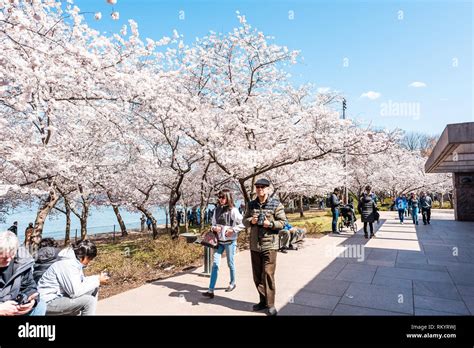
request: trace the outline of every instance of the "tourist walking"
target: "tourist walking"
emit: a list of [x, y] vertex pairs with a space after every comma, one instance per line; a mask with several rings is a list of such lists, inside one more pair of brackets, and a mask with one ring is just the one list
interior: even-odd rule
[[398, 211], [399, 219], [401, 224], [405, 223], [404, 222], [404, 215], [407, 208], [407, 201], [405, 197], [404, 197], [400, 194], [395, 200], [395, 206]]
[[250, 229], [250, 240], [251, 260], [254, 282], [260, 298], [259, 302], [252, 307], [254, 311], [267, 309], [267, 315], [278, 315], [275, 306], [276, 287], [275, 276], [277, 252], [279, 245], [278, 233], [284, 226], [286, 218], [284, 207], [279, 201], [269, 196], [269, 188], [270, 184], [269, 180], [261, 178], [255, 182], [256, 193], [257, 197], [248, 204], [243, 222], [244, 226]]
[[419, 200], [416, 194], [417, 193], [411, 193], [411, 196], [409, 200], [408, 201], [409, 210], [411, 210], [413, 224], [418, 225], [418, 216], [420, 204]]
[[431, 215], [432, 201], [431, 197], [423, 192], [421, 193], [420, 204], [422, 212], [422, 216], [424, 225], [429, 224], [430, 224]]
[[368, 233], [368, 226], [370, 229], [370, 238], [375, 237], [374, 232], [373, 224], [376, 219], [377, 206], [375, 202], [371, 193], [371, 186], [366, 186], [365, 190], [362, 194], [359, 199], [358, 210], [361, 215], [361, 220], [364, 224], [364, 235], [366, 239], [369, 238]]
[[214, 254], [213, 262], [210, 279], [209, 290], [202, 295], [210, 298], [214, 298], [214, 291], [218, 275], [221, 258], [224, 251], [226, 252], [227, 264], [230, 270], [230, 282], [226, 292], [234, 290], [236, 286], [235, 264], [234, 259], [237, 246], [237, 241], [238, 233], [245, 228], [242, 222], [243, 217], [235, 206], [232, 192], [228, 189], [224, 189], [218, 192], [218, 204], [214, 211], [211, 222], [212, 226], [211, 228], [218, 236], [218, 247]]

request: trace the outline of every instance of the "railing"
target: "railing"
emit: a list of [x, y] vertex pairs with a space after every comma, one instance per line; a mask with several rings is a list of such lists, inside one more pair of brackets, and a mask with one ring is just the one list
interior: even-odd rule
[[[116, 236], [120, 236], [121, 232], [120, 225], [116, 224], [110, 225], [87, 227], [87, 236], [97, 236], [112, 237], [115, 243]], [[42, 234], [42, 238], [53, 238], [58, 241], [63, 241], [65, 238], [66, 230], [58, 231], [52, 231], [44, 230]], [[69, 236], [70, 240], [75, 242], [81, 238], [81, 228], [71, 228]], [[129, 223], [125, 224], [126, 226], [127, 232], [141, 232], [141, 223], [139, 222], [137, 223]], [[148, 230], [147, 226], [145, 224], [143, 233], [147, 233], [152, 235], [152, 230]], [[19, 235], [21, 242], [24, 242], [24, 235]], [[165, 225], [158, 225], [159, 229], [164, 228]]]

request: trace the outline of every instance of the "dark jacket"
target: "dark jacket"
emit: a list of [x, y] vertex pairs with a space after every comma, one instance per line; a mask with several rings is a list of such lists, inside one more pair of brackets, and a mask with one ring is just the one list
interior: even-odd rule
[[[20, 292], [29, 296], [37, 292], [37, 285], [33, 278], [33, 270], [34, 260], [28, 252], [23, 246], [20, 246], [15, 257], [11, 262], [8, 267], [4, 268], [0, 277], [0, 302], [5, 302], [11, 300], [15, 300]], [[9, 272], [10, 276], [4, 281], [3, 276], [3, 272]]]
[[[286, 217], [283, 205], [277, 200], [269, 197], [262, 205], [257, 197], [256, 199], [250, 202], [247, 208], [243, 221], [244, 226], [250, 229], [250, 250], [255, 251], [278, 250], [279, 246], [278, 232], [283, 228], [286, 221]], [[251, 222], [253, 215], [257, 215], [261, 213], [265, 214], [267, 219], [268, 220], [273, 223], [272, 228], [265, 228], [256, 224], [252, 224]]]
[[37, 255], [37, 259], [34, 265], [33, 277], [37, 284], [43, 274], [54, 262], [58, 260], [58, 255], [61, 249], [53, 247], [44, 247], [39, 249]]
[[432, 200], [430, 196], [425, 196], [421, 198], [420, 199], [420, 204], [422, 209], [428, 209], [432, 207]]
[[16, 236], [17, 234], [17, 226], [13, 225], [9, 227], [8, 230], [9, 231], [13, 232]]
[[361, 218], [362, 222], [368, 222], [372, 223], [375, 222], [375, 213], [377, 210], [376, 204], [375, 203], [371, 196], [365, 193], [360, 197], [359, 201], [358, 210], [361, 215]]
[[410, 198], [408, 201], [408, 205], [413, 211], [413, 209], [417, 209], [420, 210], [420, 202], [418, 198]]

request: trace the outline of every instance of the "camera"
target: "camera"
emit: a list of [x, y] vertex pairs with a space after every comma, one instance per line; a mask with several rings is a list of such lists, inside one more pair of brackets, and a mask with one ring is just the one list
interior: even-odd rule
[[19, 293], [15, 299], [15, 300], [19, 305], [23, 305], [28, 303], [28, 295], [24, 293]]
[[257, 225], [259, 226], [263, 226], [264, 222], [266, 217], [264, 213], [260, 213], [258, 216]]

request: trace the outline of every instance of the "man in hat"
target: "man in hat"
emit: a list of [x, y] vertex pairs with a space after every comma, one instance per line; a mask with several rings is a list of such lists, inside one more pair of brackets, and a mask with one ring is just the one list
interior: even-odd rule
[[277, 251], [279, 247], [279, 232], [284, 226], [286, 219], [283, 205], [278, 200], [269, 197], [269, 188], [270, 184], [269, 180], [261, 178], [255, 182], [256, 195], [256, 199], [249, 202], [244, 218], [243, 223], [247, 228], [250, 228], [250, 238], [251, 260], [254, 281], [261, 300], [252, 307], [254, 311], [267, 309], [267, 315], [276, 315], [277, 311], [275, 307], [275, 274]]

